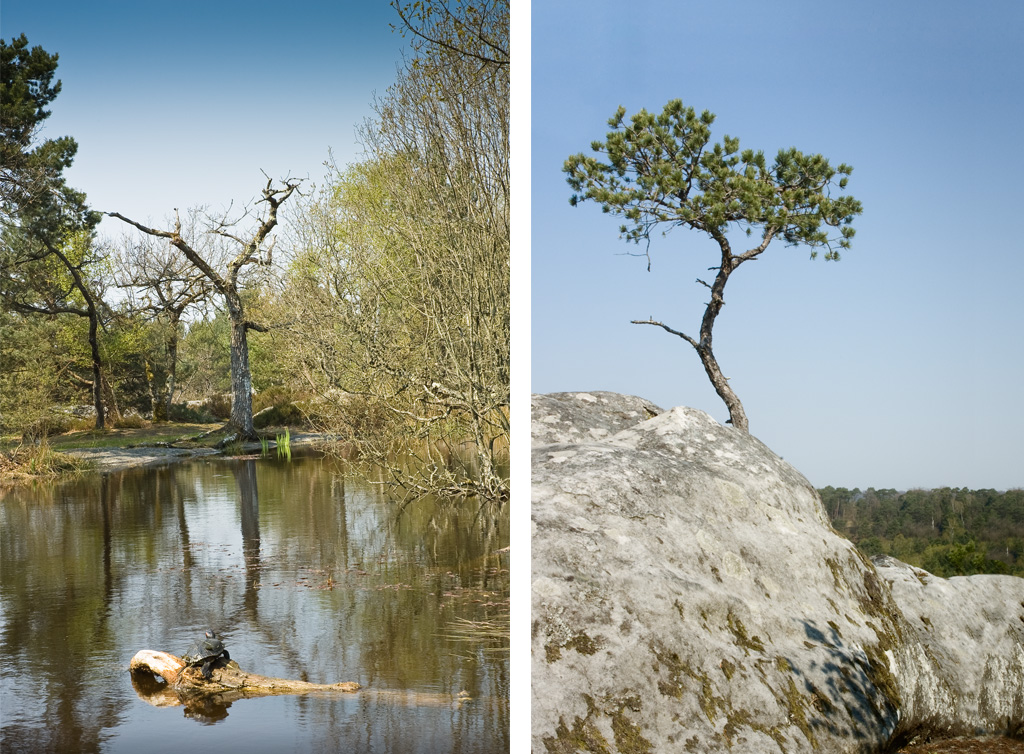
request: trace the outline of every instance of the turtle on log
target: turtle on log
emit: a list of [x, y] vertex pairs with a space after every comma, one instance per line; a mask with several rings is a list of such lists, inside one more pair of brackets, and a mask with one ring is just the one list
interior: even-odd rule
[[194, 642], [189, 648], [181, 659], [186, 668], [202, 664], [201, 673], [205, 680], [211, 680], [212, 665], [221, 657], [226, 661], [230, 660], [230, 656], [223, 643], [213, 630], [205, 632], [205, 639]]

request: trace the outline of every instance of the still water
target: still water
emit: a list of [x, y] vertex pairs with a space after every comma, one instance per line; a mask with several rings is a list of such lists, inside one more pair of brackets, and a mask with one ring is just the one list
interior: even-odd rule
[[[476, 500], [455, 503], [423, 498], [403, 508], [369, 483], [345, 474], [330, 460], [310, 457], [290, 461], [216, 459], [94, 475], [64, 484], [0, 491], [0, 749], [4, 752], [293, 752], [507, 752], [509, 737], [509, 583], [508, 512], [480, 511]], [[133, 686], [128, 661], [141, 648], [180, 654], [209, 627], [218, 632], [243, 671], [326, 684], [354, 680], [364, 689], [348, 694], [266, 697], [201, 708], [152, 706]]]

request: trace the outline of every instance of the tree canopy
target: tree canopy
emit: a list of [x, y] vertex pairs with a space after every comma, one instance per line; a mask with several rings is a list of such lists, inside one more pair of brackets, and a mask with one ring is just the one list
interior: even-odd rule
[[39, 128], [51, 113], [46, 108], [61, 91], [61, 82], [54, 80], [59, 55], [48, 53], [39, 46], [29, 48], [26, 36], [22, 34], [8, 43], [0, 39], [0, 197], [2, 204], [0, 215], [5, 225], [20, 224], [53, 231], [56, 226], [94, 227], [99, 218], [85, 206], [85, 195], [66, 186], [62, 172], [72, 164], [78, 145], [70, 136], [41, 140], [37, 139]]
[[104, 427], [100, 351], [98, 341], [102, 304], [98, 294], [100, 276], [96, 270], [101, 257], [93, 247], [94, 230], [100, 216], [87, 207], [84, 194], [67, 186], [62, 172], [72, 164], [78, 145], [71, 137], [39, 140], [39, 127], [51, 113], [44, 108], [60, 93], [60, 81], [54, 81], [58, 57], [37, 46], [30, 49], [24, 33], [9, 43], [0, 40], [0, 232], [0, 294], [7, 308], [21, 314], [72, 314], [88, 319], [93, 380], [91, 384], [98, 428]]
[[[742, 263], [759, 257], [773, 241], [810, 247], [812, 259], [823, 249], [826, 260], [838, 260], [854, 236], [853, 220], [862, 210], [860, 202], [848, 195], [832, 195], [846, 189], [852, 168], [844, 163], [834, 168], [822, 154], [806, 154], [794, 148], [781, 149], [771, 163], [762, 151], [740, 150], [739, 139], [725, 135], [720, 143], [711, 143], [711, 127], [716, 117], [706, 110], [699, 114], [678, 99], [670, 101], [659, 115], [642, 109], [627, 121], [623, 106], [607, 121], [612, 130], [604, 141], [591, 142], [595, 158], [581, 153], [568, 157], [563, 168], [573, 192], [569, 202], [574, 206], [588, 200], [598, 203], [604, 212], [623, 217], [619, 235], [632, 243], [644, 242], [648, 258], [652, 231], [660, 228], [664, 235], [677, 226], [703, 232], [718, 245], [720, 259], [713, 283], [696, 280], [712, 294], [696, 338], [654, 320], [633, 320], [637, 324], [656, 325], [687, 341], [698, 352], [709, 378], [729, 409], [732, 424], [747, 431], [748, 422], [741, 403], [722, 374], [712, 350], [712, 327], [724, 303], [724, 288], [729, 277]], [[746, 250], [734, 251], [731, 233], [737, 229], [756, 239]]]
[[[356, 457], [373, 478], [413, 493], [473, 494], [498, 503], [508, 498], [510, 271], [509, 246], [509, 0], [394, 3], [395, 30], [409, 37], [409, 52], [393, 85], [372, 103], [374, 117], [357, 130], [366, 156], [356, 164], [333, 168], [318, 191], [300, 192], [298, 179], [267, 180], [260, 199], [240, 213], [195, 207], [154, 224], [107, 211], [130, 227], [119, 241], [97, 240], [92, 230], [97, 217], [62, 181], [76, 146], [72, 138], [41, 142], [38, 126], [61, 87], [55, 76], [57, 56], [29, 46], [23, 37], [4, 47], [4, 231], [0, 262], [0, 430], [22, 432], [22, 443], [78, 426], [85, 386], [92, 388], [98, 418], [106, 410], [114, 427], [152, 420], [228, 421], [224, 430], [243, 440], [270, 426], [303, 425], [340, 437], [339, 452]], [[86, 337], [94, 379], [85, 378]], [[45, 432], [25, 431], [38, 419]], [[30, 396], [33, 415], [21, 409]]]
[[[354, 428], [349, 440], [363, 458], [372, 458], [415, 491], [472, 492], [497, 501], [508, 496], [508, 481], [500, 467], [508, 440], [510, 296], [510, 257], [508, 2], [498, 0], [481, 4], [438, 3], [397, 6], [416, 55], [400, 72], [397, 81], [374, 104], [375, 117], [359, 131], [367, 159], [332, 175], [329, 184], [304, 215], [291, 280], [298, 323], [293, 327], [302, 344], [294, 369], [341, 414], [339, 424]], [[396, 445], [423, 461], [412, 475], [394, 465]], [[459, 452], [468, 440], [473, 452]]]

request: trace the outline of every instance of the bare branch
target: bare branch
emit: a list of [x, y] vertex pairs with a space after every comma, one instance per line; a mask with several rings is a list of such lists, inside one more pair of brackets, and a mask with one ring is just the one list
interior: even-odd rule
[[767, 228], [764, 230], [762, 243], [740, 255], [734, 257], [734, 267], [743, 262], [757, 257], [766, 250], [770, 243], [775, 237], [777, 232], [775, 228]]
[[[163, 231], [147, 227], [136, 221], [130, 219], [116, 212], [105, 212], [106, 215], [117, 218], [128, 224], [132, 225], [147, 234], [172, 239], [173, 239], [176, 233], [169, 231]], [[180, 222], [178, 230], [180, 233]]]
[[634, 320], [630, 322], [633, 324], [644, 324], [658, 326], [670, 333], [683, 339], [693, 346], [696, 349], [700, 350], [700, 344], [691, 337], [664, 324], [664, 323], [651, 319], [646, 320]]
[[510, 61], [509, 50], [484, 32], [482, 27], [471, 27], [449, 9], [447, 1], [438, 3], [444, 14], [443, 20], [434, 26], [450, 24], [454, 27], [454, 38], [459, 39], [468, 38], [477, 40], [498, 55], [486, 55], [470, 49], [466, 46], [458, 46], [436, 33], [431, 33], [426, 30], [426, 20], [429, 10], [420, 15], [424, 22], [424, 28], [418, 28], [412, 24], [409, 4], [403, 7], [397, 1], [392, 3], [406, 29], [417, 37], [433, 45], [462, 56], [477, 60], [489, 65], [508, 66]]

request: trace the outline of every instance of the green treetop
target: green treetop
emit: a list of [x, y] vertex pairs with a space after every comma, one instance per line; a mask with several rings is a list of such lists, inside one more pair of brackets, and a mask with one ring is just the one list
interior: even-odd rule
[[[674, 99], [658, 115], [641, 110], [626, 122], [626, 111], [621, 106], [608, 122], [612, 129], [605, 140], [591, 143], [599, 158], [578, 154], [568, 157], [563, 168], [573, 192], [570, 204], [593, 199], [605, 212], [622, 216], [621, 238], [649, 246], [651, 232], [660, 226], [664, 233], [677, 226], [705, 232], [719, 246], [720, 260], [714, 282], [697, 281], [711, 292], [697, 339], [651, 319], [633, 323], [656, 325], [686, 340], [698, 353], [716, 391], [727, 405], [733, 425], [748, 431], [748, 423], [743, 407], [720, 370], [712, 349], [712, 327], [724, 303], [724, 289], [729, 276], [740, 264], [760, 256], [774, 240], [780, 239], [787, 245], [809, 246], [812, 259], [823, 249], [826, 260], [837, 260], [854, 237], [853, 218], [863, 210], [859, 201], [847, 195], [832, 196], [845, 188], [852, 168], [842, 163], [834, 169], [821, 154], [806, 155], [794, 148], [780, 150], [771, 164], [761, 151], [740, 150], [738, 139], [725, 135], [720, 143], [711, 144], [712, 112], [698, 113]], [[757, 239], [749, 249], [734, 251], [728, 236], [736, 228]]]
[[50, 54], [38, 46], [29, 48], [27, 38], [23, 34], [8, 43], [0, 39], [0, 201], [0, 218], [6, 226], [17, 225], [53, 235], [57, 228], [87, 228], [95, 226], [99, 218], [87, 209], [84, 195], [66, 185], [62, 172], [71, 165], [77, 150], [77, 142], [71, 137], [37, 140], [39, 129], [50, 113], [46, 108], [61, 91], [61, 81], [54, 81], [59, 54]]

